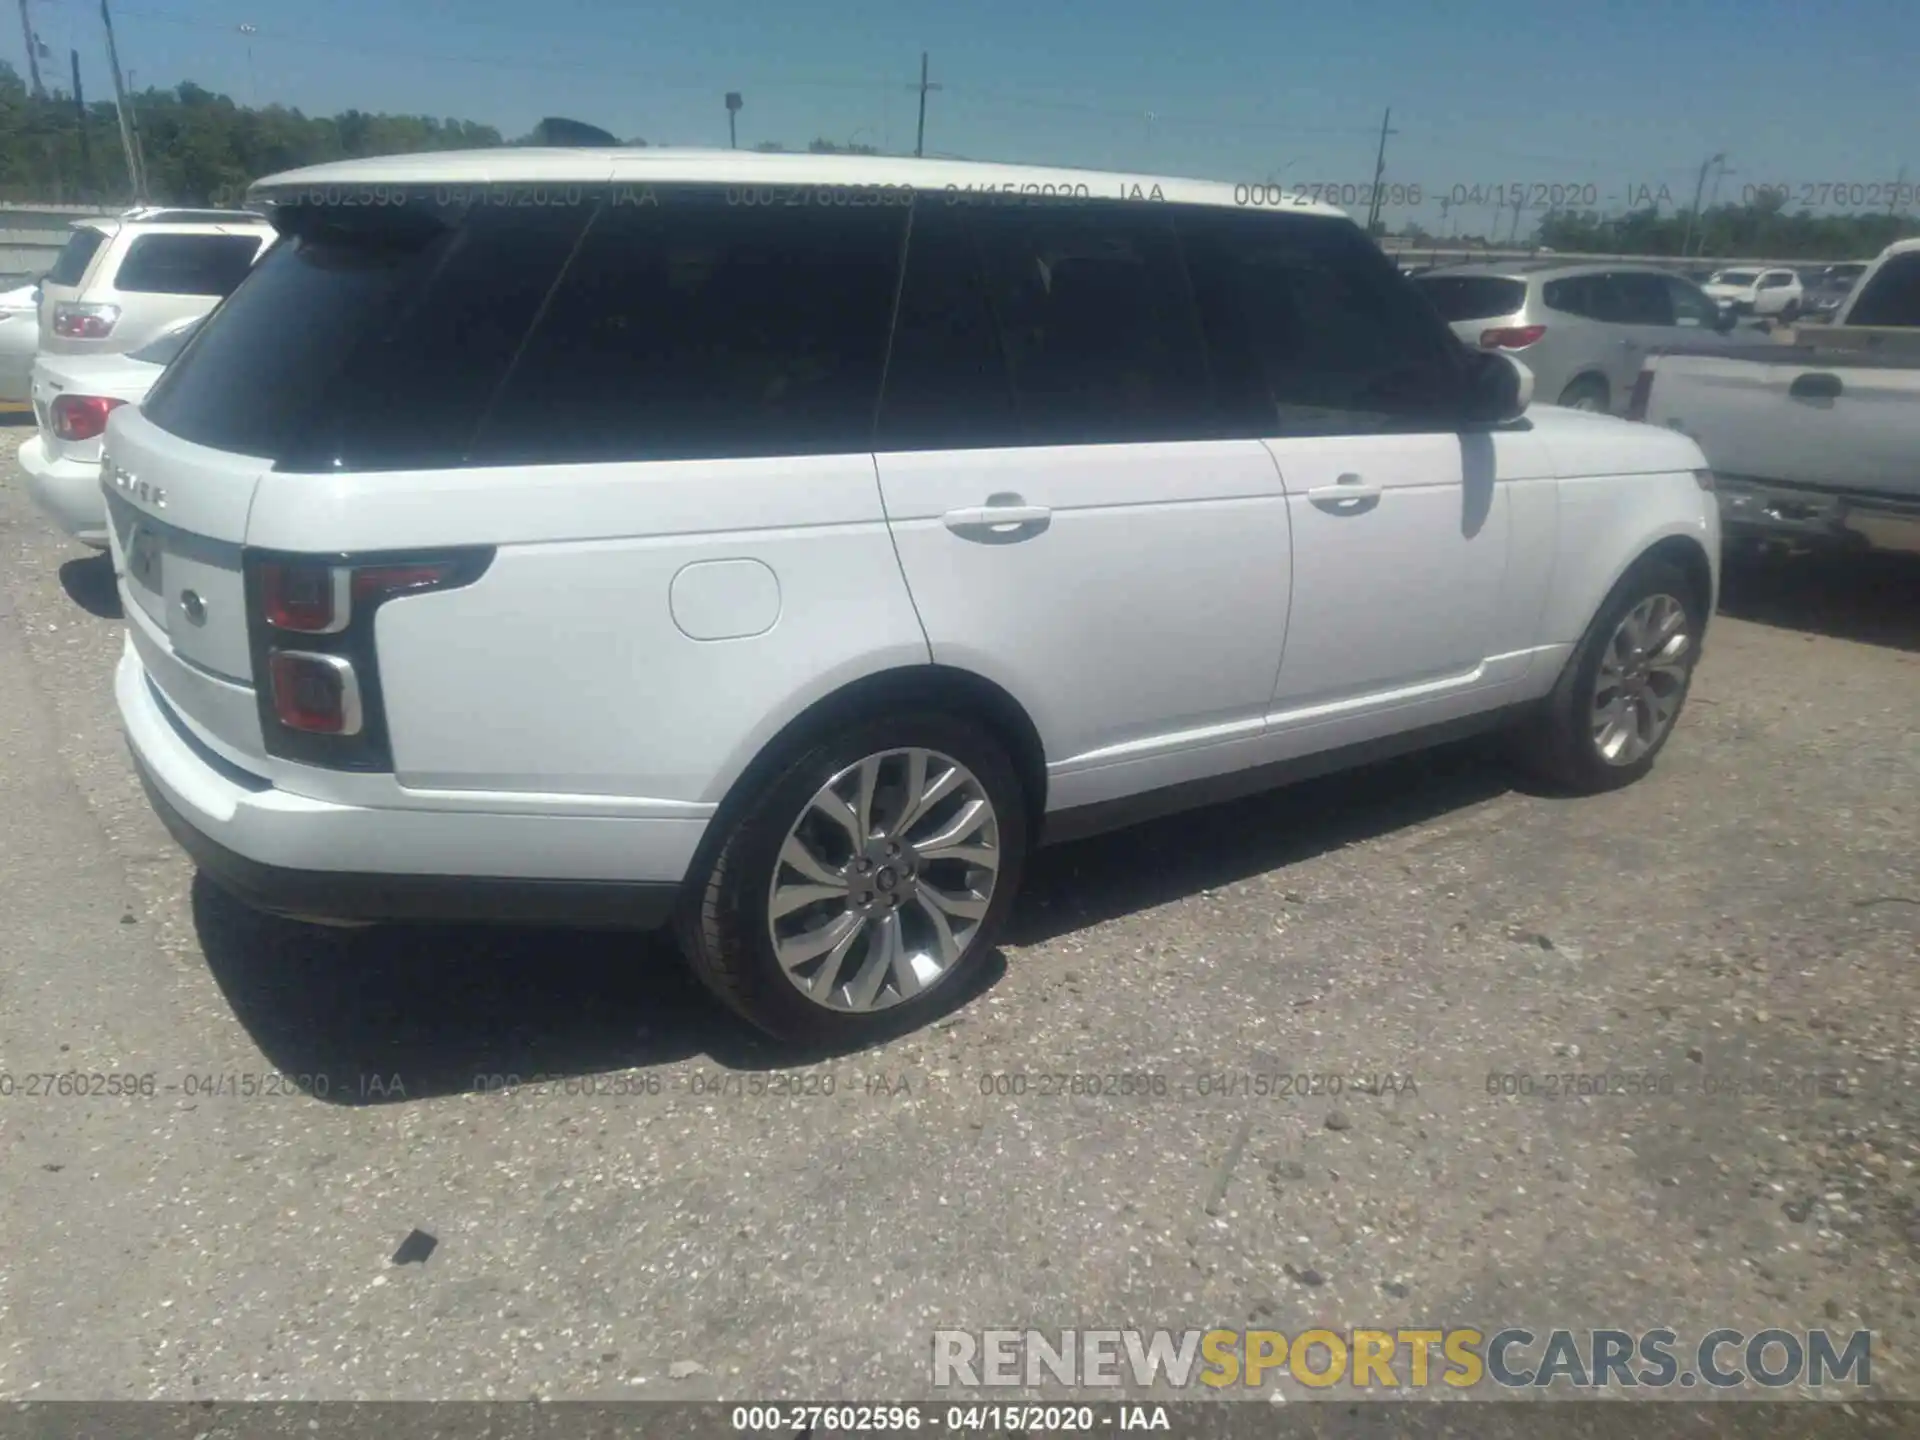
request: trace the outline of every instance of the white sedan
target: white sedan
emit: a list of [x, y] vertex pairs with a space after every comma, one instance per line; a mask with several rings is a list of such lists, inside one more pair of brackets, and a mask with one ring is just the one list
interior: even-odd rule
[[105, 505], [100, 486], [100, 459], [108, 415], [123, 404], [139, 404], [200, 323], [202, 316], [168, 332], [138, 350], [123, 354], [41, 356], [32, 368], [31, 395], [39, 431], [20, 446], [19, 459], [32, 500], [66, 533], [92, 548], [107, 549]]
[[27, 285], [0, 294], [0, 403], [23, 404], [29, 399], [32, 369], [38, 344], [37, 285]]

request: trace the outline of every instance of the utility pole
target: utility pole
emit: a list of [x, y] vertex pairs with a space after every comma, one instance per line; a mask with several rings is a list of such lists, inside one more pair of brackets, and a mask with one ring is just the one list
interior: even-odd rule
[[44, 100], [46, 95], [38, 63], [39, 45], [32, 26], [29, 10], [29, 0], [20, 0], [20, 11], [33, 93], [36, 98]]
[[92, 165], [90, 151], [89, 128], [82, 86], [78, 49], [70, 49], [70, 55], [73, 93], [78, 129], [78, 144], [81, 166], [81, 192], [83, 197], [90, 191], [92, 182]]
[[1376, 233], [1380, 212], [1380, 180], [1384, 172], [1384, 156], [1388, 135], [1400, 133], [1390, 128], [1391, 107], [1385, 113], [1381, 129], [1372, 196], [1368, 214], [1367, 229], [1370, 235]]
[[115, 94], [116, 113], [135, 203], [145, 205], [145, 179], [139, 159], [130, 113], [130, 107], [119, 65], [107, 0], [101, 0], [101, 9]]
[[736, 117], [743, 104], [741, 92], [726, 92], [725, 104], [728, 115], [730, 148], [737, 149]]
[[919, 111], [915, 153], [916, 157], [923, 156], [927, 95], [930, 90], [938, 90], [943, 88], [939, 83], [928, 83], [929, 61], [928, 52], [922, 52], [921, 77], [918, 86], [909, 86], [908, 89], [917, 89], [919, 93]]
[[1899, 209], [1904, 208], [1899, 206], [1899, 197], [1905, 191], [1906, 185], [1907, 167], [1903, 164], [1899, 171], [1898, 177], [1889, 200], [1888, 212], [1889, 216], [1895, 215]]
[[1688, 255], [1695, 223], [1699, 216], [1701, 200], [1709, 168], [1717, 163], [1723, 164], [1726, 158], [1724, 153], [1716, 153], [1702, 162], [1698, 175], [1693, 205], [1683, 232], [1682, 258]]

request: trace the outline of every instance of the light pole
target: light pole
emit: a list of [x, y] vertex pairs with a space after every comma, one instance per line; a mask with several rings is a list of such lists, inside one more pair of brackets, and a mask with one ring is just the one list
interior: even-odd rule
[[236, 26], [236, 30], [246, 40], [246, 52], [249, 74], [251, 100], [254, 108], [258, 109], [257, 77], [255, 71], [251, 43], [252, 37], [258, 33], [258, 27], [250, 22], [242, 22]]
[[1698, 175], [1693, 205], [1683, 232], [1682, 257], [1686, 257], [1689, 252], [1694, 226], [1699, 214], [1702, 194], [1704, 193], [1706, 178], [1709, 168], [1716, 164], [1724, 164], [1726, 157], [1724, 153], [1716, 153], [1702, 162]]
[[725, 96], [725, 104], [728, 115], [730, 148], [737, 148], [736, 116], [743, 104], [741, 92], [727, 92]]

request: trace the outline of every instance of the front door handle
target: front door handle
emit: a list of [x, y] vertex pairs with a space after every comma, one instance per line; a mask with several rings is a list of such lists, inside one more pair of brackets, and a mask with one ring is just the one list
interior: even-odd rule
[[962, 538], [983, 543], [1006, 543], [1028, 539], [1043, 533], [1051, 523], [1050, 507], [1025, 504], [1021, 496], [1010, 494], [994, 494], [984, 506], [956, 509], [945, 513], [941, 519], [948, 529]]
[[1307, 498], [1317, 507], [1334, 514], [1349, 515], [1364, 513], [1378, 503], [1383, 493], [1380, 486], [1365, 481], [1358, 474], [1341, 475], [1336, 484], [1307, 490]]

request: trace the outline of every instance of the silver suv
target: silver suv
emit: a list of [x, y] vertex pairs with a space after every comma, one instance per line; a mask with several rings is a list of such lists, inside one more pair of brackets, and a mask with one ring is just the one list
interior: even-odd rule
[[1736, 332], [1737, 319], [1694, 282], [1654, 267], [1613, 264], [1522, 263], [1446, 267], [1413, 278], [1459, 338], [1473, 347], [1514, 352], [1533, 372], [1538, 400], [1607, 414], [1624, 412], [1645, 356], [1664, 347], [1715, 333], [1759, 337], [1755, 332]]
[[207, 313], [236, 287], [275, 236], [266, 218], [249, 212], [149, 208], [132, 210], [116, 218], [78, 221], [60, 256], [39, 283], [39, 351], [43, 354], [125, 353], [138, 348], [187, 321]]

